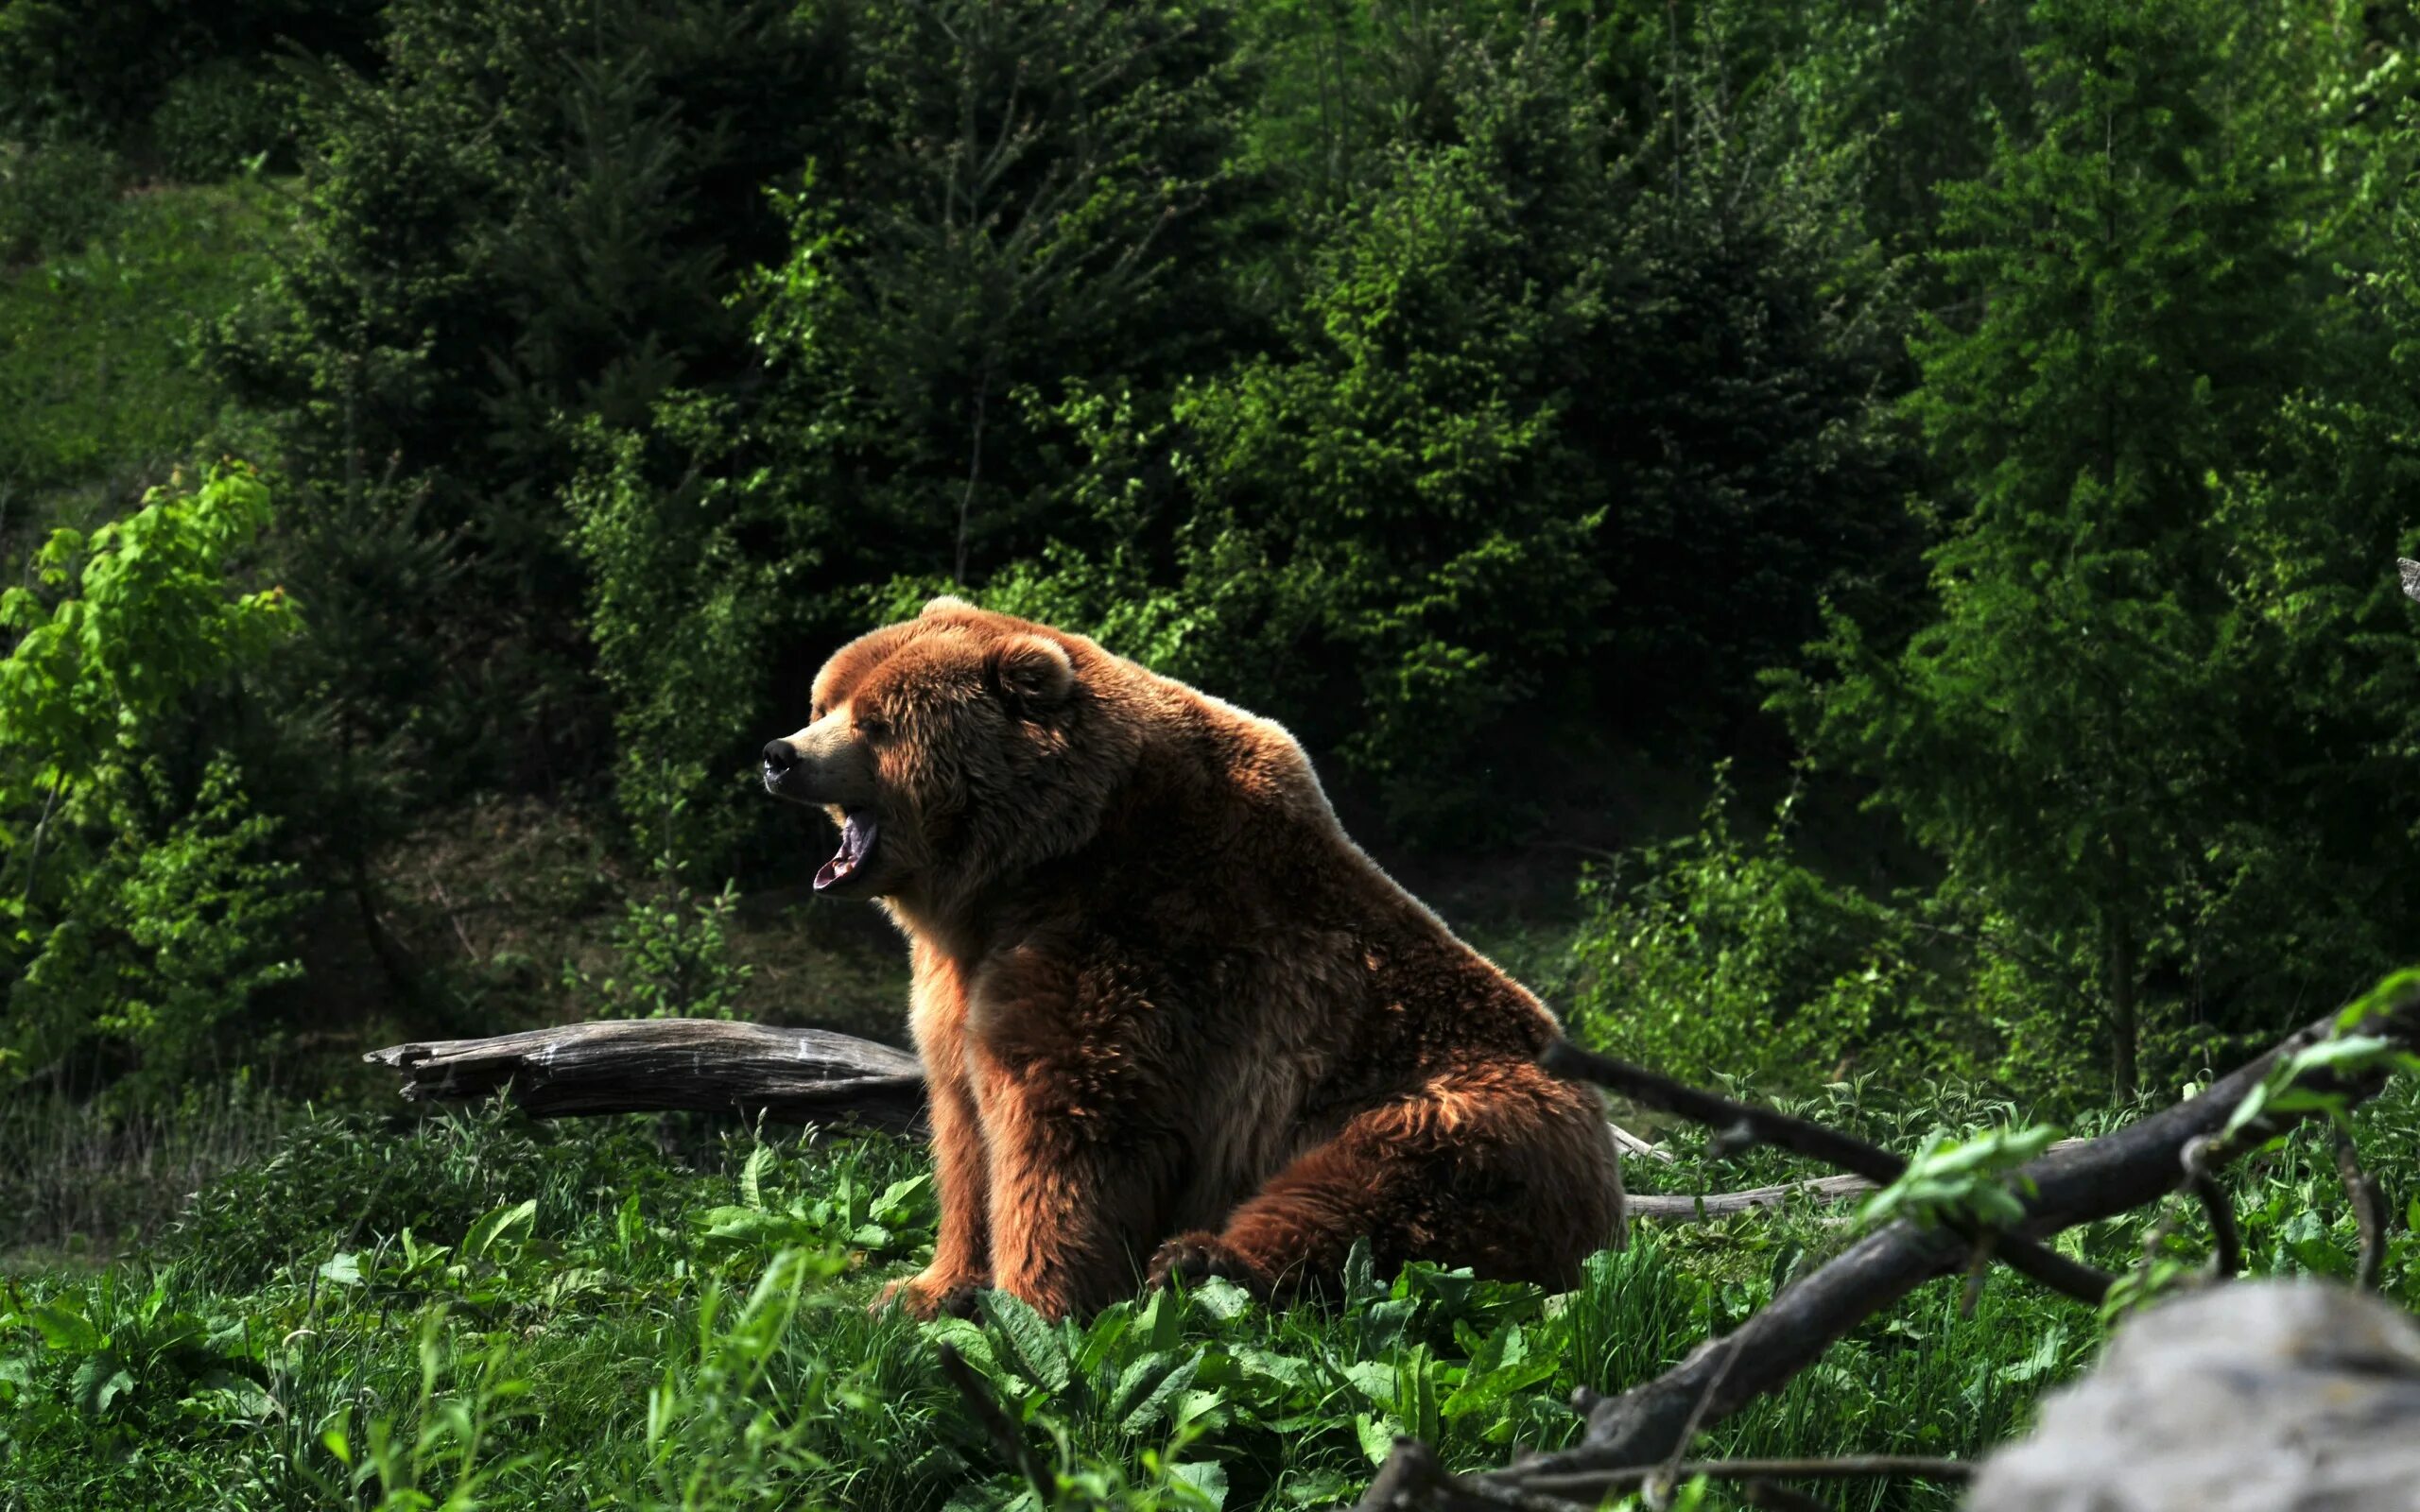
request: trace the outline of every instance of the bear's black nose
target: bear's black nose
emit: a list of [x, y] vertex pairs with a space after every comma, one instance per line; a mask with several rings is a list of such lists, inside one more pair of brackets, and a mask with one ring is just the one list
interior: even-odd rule
[[800, 760], [800, 752], [786, 739], [776, 739], [768, 743], [762, 753], [763, 775], [769, 783], [778, 780], [797, 765]]

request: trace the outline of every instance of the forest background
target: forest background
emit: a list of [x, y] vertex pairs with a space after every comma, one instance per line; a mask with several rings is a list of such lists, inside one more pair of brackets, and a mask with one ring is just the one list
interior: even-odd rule
[[[2419, 16], [2398, 0], [1106, 4], [1106, 0], [0, 0], [0, 1088], [23, 1123], [0, 1169], [0, 1249], [45, 1284], [159, 1238], [320, 1141], [535, 1139], [398, 1125], [356, 1057], [375, 1045], [614, 1015], [738, 1016], [900, 1039], [905, 970], [880, 922], [804, 897], [825, 827], [755, 790], [752, 753], [801, 721], [807, 678], [834, 645], [944, 591], [1063, 626], [1288, 724], [1309, 745], [1351, 830], [1599, 1046], [1677, 1074], [1821, 1098], [1892, 1087], [1915, 1111], [2012, 1106], [2083, 1123], [2221, 1070], [2408, 961], [2420, 914], [2420, 610], [2397, 593], [2394, 558], [2420, 554]], [[312, 1269], [403, 1226], [341, 1204], [253, 1258]], [[117, 1402], [83, 1380], [81, 1456]]]

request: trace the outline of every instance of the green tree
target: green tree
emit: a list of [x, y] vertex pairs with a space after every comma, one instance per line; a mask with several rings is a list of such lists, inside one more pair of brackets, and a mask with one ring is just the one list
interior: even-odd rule
[[[164, 127], [171, 136], [202, 114], [244, 108], [248, 97], [283, 94], [269, 83], [274, 58], [300, 53], [362, 62], [369, 58], [381, 7], [377, 0], [216, 0], [204, 6], [171, 0], [10, 0], [0, 8], [0, 135], [34, 139], [72, 136], [150, 156]], [[279, 98], [264, 113], [270, 140], [251, 143], [252, 150], [271, 145], [285, 126]]]
[[252, 674], [296, 627], [283, 591], [231, 592], [229, 569], [269, 520], [268, 492], [247, 470], [222, 467], [193, 490], [157, 489], [135, 512], [91, 533], [57, 530], [35, 559], [35, 584], [0, 594], [0, 619], [18, 638], [0, 669], [0, 853], [8, 862], [0, 902], [0, 977], [8, 990], [0, 1032], [0, 1075], [40, 1071], [97, 1032], [136, 1049], [161, 1073], [188, 1065], [213, 1050], [212, 1030], [262, 988], [294, 975], [285, 928], [309, 899], [291, 867], [268, 850], [275, 821], [250, 810], [231, 762], [187, 745], [199, 706]]
[[2256, 462], [2273, 414], [2305, 362], [2312, 280], [2289, 233], [2298, 181], [2211, 111], [2214, 16], [2190, 1], [2042, 0], [2027, 58], [2039, 126], [2005, 129], [1990, 174], [1945, 191], [1944, 279], [1978, 313], [1970, 325], [1935, 317], [1916, 346], [1924, 381], [1910, 404], [1963, 507], [1944, 512], [1929, 560], [1939, 613], [1895, 653], [1842, 616], [1831, 625], [1829, 680], [1783, 692], [1815, 749], [1879, 782], [1877, 799], [1948, 860], [1952, 879], [2083, 983], [2101, 1008], [2109, 1080], [2123, 1093], [2136, 1086], [2146, 979], [2157, 969], [2188, 980], [2217, 902], [2278, 856], [2277, 841], [2236, 800], [2248, 674], [2246, 637], [2222, 585], [2225, 538], [2212, 527], [2221, 480]]
[[798, 169], [826, 115], [837, 43], [821, 19], [781, 0], [729, 0], [673, 8], [636, 0], [408, 0], [384, 8], [383, 69], [367, 77], [332, 65], [314, 74], [296, 248], [256, 302], [218, 333], [213, 364], [240, 398], [269, 416], [285, 451], [297, 591], [376, 565], [406, 538], [435, 549], [452, 564], [442, 576], [398, 568], [335, 598], [369, 622], [349, 642], [420, 647], [425, 664], [408, 678], [378, 679], [389, 658], [328, 669], [345, 681], [332, 690], [381, 729], [422, 730], [419, 756], [438, 792], [478, 782], [561, 783], [606, 744], [577, 622], [585, 589], [562, 497], [580, 457], [573, 436], [582, 416], [635, 426], [674, 386], [715, 391], [747, 381], [757, 368], [749, 312], [729, 302], [743, 270], [781, 253], [786, 223], [764, 188]]
[[799, 692], [833, 642], [944, 586], [987, 579], [1093, 519], [1040, 390], [1115, 385], [1150, 413], [1164, 413], [1188, 362], [1214, 353], [1227, 333], [1225, 221], [1246, 193], [1227, 168], [1241, 83], [1219, 8], [936, 0], [880, 11], [837, 1], [823, 10], [857, 43], [828, 98], [829, 146], [811, 163], [801, 191], [767, 197], [787, 224], [789, 244], [741, 282], [764, 370], [745, 391], [682, 391], [641, 421], [591, 429], [586, 467], [569, 492], [599, 670], [615, 694], [621, 803], [648, 847], [715, 875], [752, 843], [786, 831], [752, 795], [753, 752], [799, 714]]

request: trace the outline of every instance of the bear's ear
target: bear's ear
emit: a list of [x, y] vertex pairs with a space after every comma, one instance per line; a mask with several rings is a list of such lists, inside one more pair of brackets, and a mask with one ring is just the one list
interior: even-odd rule
[[922, 609], [919, 617], [926, 619], [934, 618], [952, 611], [970, 610], [976, 607], [956, 595], [942, 594], [930, 599]]
[[1051, 639], [1033, 635], [1015, 635], [990, 647], [985, 667], [990, 679], [1012, 708], [1038, 710], [1057, 705], [1072, 689], [1076, 674], [1066, 650]]

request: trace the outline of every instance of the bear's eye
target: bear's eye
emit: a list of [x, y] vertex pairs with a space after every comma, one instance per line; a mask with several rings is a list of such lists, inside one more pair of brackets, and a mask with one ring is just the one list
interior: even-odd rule
[[887, 737], [890, 731], [890, 724], [877, 713], [864, 713], [856, 715], [854, 722], [858, 733], [869, 739], [878, 740]]

